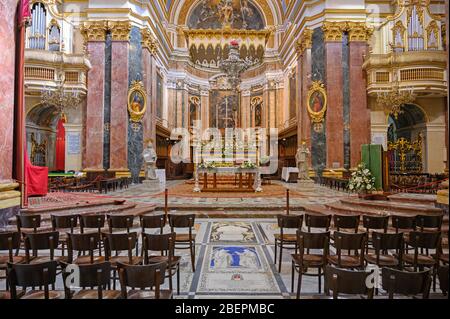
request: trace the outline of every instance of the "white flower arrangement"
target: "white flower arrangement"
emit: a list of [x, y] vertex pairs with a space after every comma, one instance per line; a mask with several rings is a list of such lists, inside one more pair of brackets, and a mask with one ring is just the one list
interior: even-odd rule
[[371, 191], [375, 189], [375, 177], [373, 177], [371, 171], [366, 167], [364, 163], [360, 163], [358, 166], [356, 171], [352, 173], [351, 177], [349, 181], [348, 187], [350, 191], [359, 193]]
[[212, 169], [216, 168], [216, 166], [214, 162], [203, 162], [198, 165], [199, 170], [200, 169]]
[[243, 169], [253, 169], [257, 168], [256, 164], [250, 161], [245, 161], [245, 162], [241, 164], [240, 168]]

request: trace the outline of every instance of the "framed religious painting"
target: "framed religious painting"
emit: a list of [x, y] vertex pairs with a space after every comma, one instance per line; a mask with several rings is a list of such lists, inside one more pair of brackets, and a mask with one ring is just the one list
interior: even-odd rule
[[143, 86], [142, 82], [134, 81], [131, 86], [129, 90], [128, 97], [128, 110], [130, 117], [131, 122], [141, 122], [144, 115], [146, 111], [147, 105], [147, 100], [146, 93]]
[[320, 131], [324, 121], [325, 116], [327, 109], [327, 96], [324, 84], [320, 81], [314, 81], [308, 92], [308, 97], [307, 104], [308, 112], [310, 116], [315, 130]]

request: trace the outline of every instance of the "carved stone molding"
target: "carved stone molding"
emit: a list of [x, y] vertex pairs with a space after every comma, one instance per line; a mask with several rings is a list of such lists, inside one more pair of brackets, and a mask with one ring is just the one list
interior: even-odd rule
[[347, 25], [347, 30], [349, 34], [349, 41], [352, 42], [365, 42], [369, 41], [374, 31], [373, 28], [367, 27], [365, 23], [363, 22], [348, 22]]
[[105, 41], [106, 36], [106, 32], [108, 29], [108, 25], [107, 21], [89, 21], [82, 24], [81, 28], [81, 32], [86, 42], [101, 42]]
[[312, 47], [312, 33], [313, 33], [311, 29], [306, 28], [302, 33], [298, 41], [296, 46], [298, 55], [299, 54], [301, 54], [307, 49], [311, 49]]
[[157, 41], [151, 33], [149, 29], [145, 28], [146, 29], [142, 29], [141, 34], [142, 32], [142, 40], [143, 48], [144, 48], [148, 49], [151, 54], [151, 55], [155, 56], [157, 54], [158, 48], [158, 43]]
[[115, 41], [129, 41], [130, 38], [131, 24], [129, 21], [109, 21], [108, 24], [108, 28], [111, 32], [112, 40]]
[[335, 22], [325, 21], [323, 24], [322, 29], [324, 33], [324, 40], [327, 42], [341, 42], [342, 40], [343, 32], [346, 31], [347, 27], [347, 23], [343, 22]]

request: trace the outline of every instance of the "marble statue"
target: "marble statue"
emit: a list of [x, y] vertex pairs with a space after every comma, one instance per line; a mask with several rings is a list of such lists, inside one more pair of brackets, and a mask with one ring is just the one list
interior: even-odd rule
[[156, 180], [157, 178], [155, 170], [156, 168], [157, 155], [155, 150], [151, 141], [149, 141], [146, 148], [144, 150], [143, 154], [145, 165], [145, 179], [148, 180]]
[[310, 180], [309, 175], [309, 170], [308, 159], [310, 155], [310, 152], [306, 144], [306, 142], [302, 142], [301, 146], [298, 148], [296, 156], [297, 165], [299, 172], [298, 179], [301, 180]]

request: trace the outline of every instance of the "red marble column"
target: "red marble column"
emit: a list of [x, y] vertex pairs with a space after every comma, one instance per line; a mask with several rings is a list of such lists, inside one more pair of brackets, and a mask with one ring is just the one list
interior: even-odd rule
[[144, 86], [147, 94], [147, 111], [143, 120], [144, 130], [144, 142], [151, 139], [155, 143], [156, 138], [155, 134], [156, 130], [156, 124], [155, 105], [153, 102], [153, 82], [154, 78], [153, 73], [154, 58], [148, 49], [144, 47], [142, 55], [143, 60], [142, 63], [144, 72], [143, 77]]
[[301, 80], [300, 81], [300, 93], [299, 95], [300, 101], [299, 105], [300, 109], [297, 114], [299, 114], [300, 118], [298, 124], [300, 127], [300, 134], [298, 140], [299, 145], [304, 139], [307, 143], [310, 150], [311, 148], [311, 120], [309, 114], [307, 110], [307, 101], [308, 91], [311, 84], [311, 49], [307, 48], [303, 53], [300, 60], [300, 65], [299, 67]]
[[326, 66], [327, 82], [326, 86], [328, 98], [328, 105], [326, 117], [327, 154], [327, 167], [332, 168], [334, 163], [339, 163], [339, 167], [343, 167], [344, 163], [344, 157], [343, 134], [344, 130], [343, 103], [343, 80], [342, 57], [342, 42], [326, 42]]
[[110, 139], [110, 171], [128, 171], [128, 162], [127, 164], [128, 152], [128, 112], [127, 107], [129, 62], [128, 64], [129, 46], [129, 41], [112, 41], [111, 78], [111, 116]]
[[105, 42], [97, 41], [99, 42], [88, 42], [87, 47], [89, 57], [92, 67], [88, 74], [88, 88], [87, 101], [84, 152], [84, 156], [83, 165], [86, 170], [103, 170], [103, 146], [104, 114], [105, 56]]
[[2, 12], [2, 18], [0, 21], [0, 41], [1, 45], [0, 74], [0, 86], [2, 91], [0, 94], [0, 117], [3, 125], [0, 125], [0, 182], [3, 180], [8, 180], [12, 178], [13, 152], [14, 109], [14, 90], [15, 68], [15, 50], [16, 46], [15, 37], [15, 24], [16, 20], [15, 15], [18, 0], [5, 0], [0, 3], [0, 12]]
[[362, 67], [363, 63], [363, 57], [367, 52], [367, 42], [351, 41], [350, 44], [350, 128], [351, 150], [351, 167], [355, 167], [361, 160], [361, 145], [370, 143], [370, 111], [368, 108], [366, 86], [366, 79], [364, 75], [364, 71]]

